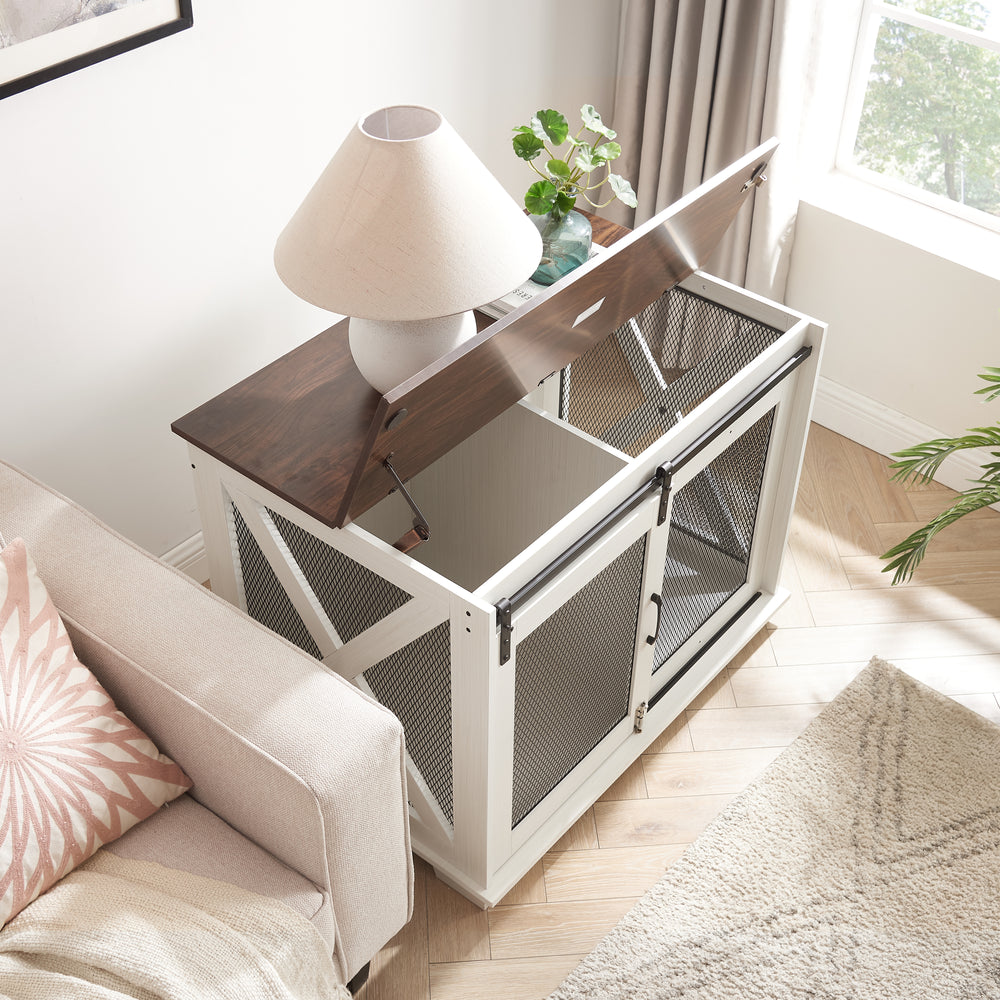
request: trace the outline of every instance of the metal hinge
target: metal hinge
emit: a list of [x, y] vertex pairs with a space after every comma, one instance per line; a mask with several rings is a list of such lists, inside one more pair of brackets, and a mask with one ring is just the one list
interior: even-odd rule
[[656, 479], [659, 483], [660, 493], [657, 526], [666, 523], [674, 469], [669, 461], [658, 467], [656, 474]]
[[634, 718], [634, 733], [642, 733], [645, 716], [647, 709], [647, 703], [644, 701], [637, 706]]
[[754, 170], [750, 178], [745, 183], [740, 193], [744, 193], [753, 188], [760, 187], [768, 178], [763, 172], [766, 167], [766, 163], [760, 163]]
[[513, 605], [509, 599], [505, 598], [497, 602], [498, 621], [500, 632], [500, 665], [506, 664], [509, 660], [511, 652], [512, 624]]

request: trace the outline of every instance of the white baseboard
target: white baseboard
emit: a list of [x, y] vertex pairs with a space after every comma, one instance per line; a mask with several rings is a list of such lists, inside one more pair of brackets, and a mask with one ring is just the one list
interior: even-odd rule
[[[886, 457], [913, 445], [954, 434], [936, 429], [829, 379], [821, 376], [818, 381], [812, 417], [814, 421]], [[959, 492], [969, 487], [969, 481], [982, 475], [981, 463], [987, 460], [987, 453], [977, 450], [957, 453], [943, 463], [935, 480]]]
[[180, 570], [200, 583], [206, 582], [209, 577], [207, 556], [202, 532], [199, 532], [162, 555], [162, 560], [168, 564]]

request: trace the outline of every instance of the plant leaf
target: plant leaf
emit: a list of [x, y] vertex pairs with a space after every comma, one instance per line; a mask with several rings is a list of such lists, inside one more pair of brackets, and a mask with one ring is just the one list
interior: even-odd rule
[[589, 144], [582, 144], [579, 148], [574, 162], [577, 167], [586, 173], [589, 173], [604, 162], [595, 155], [595, 150]]
[[627, 206], [633, 208], [637, 207], [637, 199], [634, 191], [629, 182], [619, 175], [613, 173], [609, 173], [608, 180], [616, 196]]
[[571, 176], [571, 170], [568, 164], [564, 160], [556, 159], [550, 159], [546, 165], [546, 169], [552, 179], [558, 181], [568, 181]]
[[605, 161], [610, 161], [618, 158], [621, 154], [621, 148], [619, 144], [615, 142], [608, 142], [598, 145], [594, 152]]
[[584, 125], [588, 130], [604, 136], [609, 140], [616, 138], [617, 133], [604, 124], [600, 115], [596, 110], [593, 105], [588, 104], [581, 107], [581, 118]]
[[516, 155], [520, 158], [527, 161], [533, 160], [541, 154], [545, 147], [543, 141], [530, 132], [524, 133], [518, 133], [513, 137], [512, 142], [513, 149]]
[[929, 522], [879, 557], [888, 561], [881, 571], [894, 573], [892, 584], [896, 585], [909, 580], [924, 557], [929, 543], [938, 532], [967, 514], [1000, 501], [1000, 483], [992, 483], [972, 488], [961, 493], [956, 501]]
[[[982, 469], [984, 474], [974, 482], [985, 484], [994, 483], [1000, 483], [1000, 461], [996, 461], [983, 464]], [[1000, 455], [993, 453], [994, 457], [1000, 459]]]
[[541, 180], [531, 185], [525, 195], [524, 202], [525, 207], [529, 213], [537, 215], [547, 215], [555, 205], [558, 192], [555, 186], [548, 180]]
[[536, 135], [543, 139], [547, 139], [557, 146], [565, 142], [569, 133], [568, 122], [562, 114], [552, 109], [538, 111], [536, 115], [532, 120], [532, 125]]
[[988, 402], [1000, 396], [1000, 368], [992, 367], [985, 367], [983, 372], [976, 376], [990, 384], [975, 390], [975, 394], [985, 395]]
[[565, 192], [559, 192], [556, 199], [556, 205], [553, 211], [559, 217], [565, 216], [574, 208], [576, 201], [576, 197], [570, 195]]
[[971, 428], [964, 437], [935, 439], [894, 453], [892, 457], [900, 460], [892, 463], [891, 467], [895, 470], [891, 479], [905, 484], [915, 482], [925, 482], [934, 478], [940, 466], [949, 456], [958, 451], [979, 448], [1000, 448], [1000, 424], [992, 427]]

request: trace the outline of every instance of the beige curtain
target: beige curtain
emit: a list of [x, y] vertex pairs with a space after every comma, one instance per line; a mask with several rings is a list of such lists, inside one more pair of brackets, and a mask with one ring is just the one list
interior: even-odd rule
[[769, 297], [782, 299], [787, 276], [795, 216], [803, 182], [832, 168], [840, 115], [862, 0], [838, 0], [837, 4], [799, 0], [623, 0], [613, 123], [624, 151], [616, 169], [635, 185], [640, 207], [632, 213], [620, 206], [614, 219], [629, 226], [641, 223], [773, 134], [782, 142], [767, 172], [769, 180], [743, 209], [704, 270]]

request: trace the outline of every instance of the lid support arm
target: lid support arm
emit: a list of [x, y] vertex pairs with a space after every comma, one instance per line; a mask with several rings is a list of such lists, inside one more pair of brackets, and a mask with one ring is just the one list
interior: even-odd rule
[[389, 460], [390, 456], [383, 461], [383, 465], [390, 474], [396, 485], [393, 489], [398, 489], [414, 515], [413, 527], [394, 543], [393, 547], [405, 553], [409, 552], [430, 537], [430, 529], [426, 519], [415, 502]]

